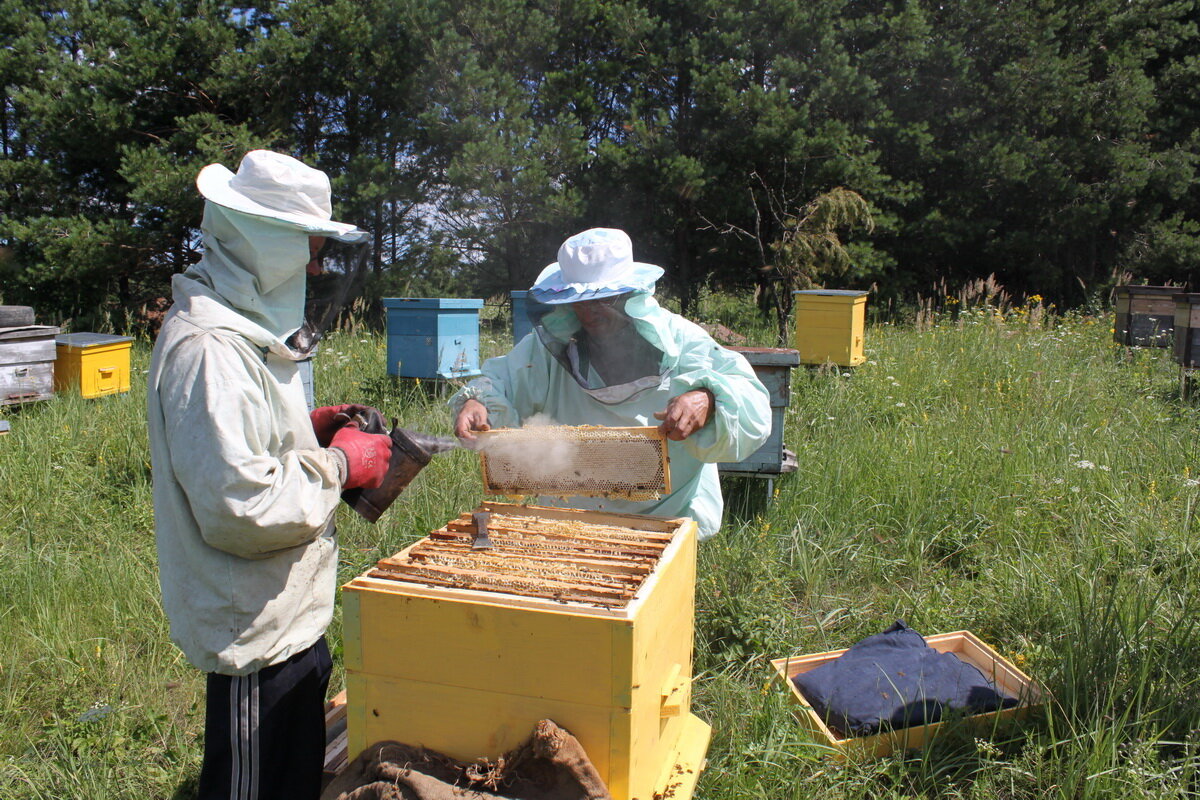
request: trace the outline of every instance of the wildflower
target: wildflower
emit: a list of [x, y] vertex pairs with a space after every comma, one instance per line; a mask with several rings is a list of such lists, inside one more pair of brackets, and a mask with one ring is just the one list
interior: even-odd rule
[[899, 408], [902, 408], [906, 406], [906, 403], [902, 402], [898, 402], [894, 405]]
[[1075, 462], [1075, 466], [1082, 469], [1094, 469], [1096, 465], [1092, 462], [1087, 460], [1080, 460]]
[[1097, 468], [1103, 471], [1108, 472], [1112, 471], [1110, 467], [1105, 465], [1101, 465]]
[[1074, 493], [1078, 493], [1081, 491], [1080, 487], [1076, 486], [1072, 486], [1070, 490]]
[[1189, 487], [1193, 487], [1200, 486], [1200, 479], [1194, 478], [1184, 480], [1183, 485]]

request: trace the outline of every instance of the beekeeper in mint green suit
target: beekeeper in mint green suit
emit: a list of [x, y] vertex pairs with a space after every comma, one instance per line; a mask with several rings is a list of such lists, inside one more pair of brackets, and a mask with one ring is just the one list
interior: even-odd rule
[[343, 488], [379, 486], [387, 469], [391, 440], [347, 424], [364, 406], [332, 406], [309, 411], [297, 364], [305, 354], [294, 347], [293, 335], [304, 327], [308, 273], [320, 273], [315, 255], [330, 238], [355, 243], [368, 235], [353, 225], [332, 221], [330, 183], [325, 174], [283, 154], [257, 150], [244, 155], [236, 175], [218, 163], [205, 167], [196, 180], [205, 201], [202, 229], [205, 252], [200, 261], [172, 279], [173, 303], [157, 339], [148, 378], [148, 429], [151, 448], [155, 521], [163, 604], [173, 640], [192, 664], [207, 673], [204, 754], [198, 789], [199, 800], [239, 798], [314, 800], [319, 796], [325, 747], [324, 698], [332, 664], [324, 636], [334, 608], [338, 559], [333, 520]]
[[457, 436], [471, 446], [476, 433], [495, 427], [518, 427], [538, 413], [561, 425], [648, 426], [656, 424], [669, 440], [672, 493], [655, 500], [635, 501], [581, 497], [540, 499], [544, 504], [695, 519], [703, 540], [719, 530], [724, 509], [716, 462], [743, 460], [763, 444], [770, 433], [771, 419], [768, 394], [743, 356], [719, 346], [701, 327], [660, 307], [652, 296], [663, 269], [634, 261], [630, 238], [622, 230], [594, 228], [568, 238], [559, 249], [558, 260], [545, 268], [529, 291], [529, 298], [550, 308], [534, 317], [534, 329], [506, 355], [486, 361], [481, 374], [450, 399]]

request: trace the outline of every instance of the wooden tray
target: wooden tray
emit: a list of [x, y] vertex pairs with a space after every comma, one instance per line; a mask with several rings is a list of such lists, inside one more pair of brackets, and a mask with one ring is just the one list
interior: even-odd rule
[[[843, 760], [886, 756], [897, 750], [921, 748], [931, 741], [942, 726], [941, 722], [882, 732], [871, 736], [842, 738], [827, 726], [792, 680], [796, 676], [820, 666], [845, 653], [846, 649], [775, 659], [770, 662], [800, 707], [796, 712], [799, 719], [809, 730], [815, 741], [828, 747], [830, 756]], [[1045, 692], [1039, 685], [989, 646], [968, 631], [956, 631], [924, 637], [927, 644], [938, 651], [952, 653], [962, 660], [975, 666], [1002, 692], [1018, 699], [1018, 705], [1011, 708], [969, 716], [963, 721], [975, 727], [989, 727], [1002, 720], [1015, 719], [1027, 715], [1030, 709], [1045, 702]]]

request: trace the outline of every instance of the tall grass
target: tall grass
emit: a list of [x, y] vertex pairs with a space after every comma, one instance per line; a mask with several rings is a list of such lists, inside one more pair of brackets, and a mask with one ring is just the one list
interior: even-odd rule
[[[766, 497], [765, 481], [728, 481], [725, 530], [702, 547], [697, 592], [696, 711], [714, 725], [714, 736], [699, 798], [1175, 798], [1197, 792], [1200, 637], [1195, 625], [1198, 566], [1194, 518], [1200, 494], [1196, 407], [1179, 399], [1177, 369], [1160, 350], [1125, 353], [1112, 345], [1108, 319], [1046, 313], [1028, 304], [1000, 312], [989, 306], [923, 315], [921, 325], [875, 325], [868, 331], [868, 363], [855, 369], [795, 369], [785, 439], [801, 465]], [[203, 681], [170, 644], [159, 602], [143, 398], [148, 342], [134, 347], [135, 388], [129, 394], [87, 402], [66, 393], [49, 402], [2, 412], [13, 428], [0, 445], [0, 798], [186, 798], [199, 766]], [[768, 658], [838, 648], [885, 627], [896, 617], [927, 633], [969, 628], [1046, 684], [1054, 700], [1025, 726], [984, 736], [953, 730], [925, 751], [837, 766], [798, 727], [787, 694], [771, 680]], [[377, 527], [340, 509], [341, 579], [346, 580], [481, 500], [478, 466], [468, 452], [437, 458]], [[316, 361], [317, 402], [361, 401], [375, 405], [412, 428], [447, 434], [446, 387], [386, 377], [383, 336], [350, 329], [328, 337]], [[770, 345], [773, 336], [737, 298], [705, 295], [697, 315], [750, 334], [751, 344]], [[484, 355], [502, 352], [511, 344], [503, 319], [483, 328]], [[335, 617], [330, 644], [340, 654], [340, 617]]]

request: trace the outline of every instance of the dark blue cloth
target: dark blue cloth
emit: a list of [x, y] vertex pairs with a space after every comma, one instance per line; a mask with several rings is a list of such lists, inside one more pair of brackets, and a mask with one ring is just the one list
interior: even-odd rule
[[793, 678], [793, 682], [827, 725], [842, 736], [870, 735], [889, 728], [895, 729], [938, 722], [947, 710], [982, 713], [1016, 705], [1018, 701], [997, 691], [978, 668], [961, 660], [952, 653], [942, 653], [928, 646], [922, 636], [898, 620], [887, 630], [859, 641], [838, 658]]

